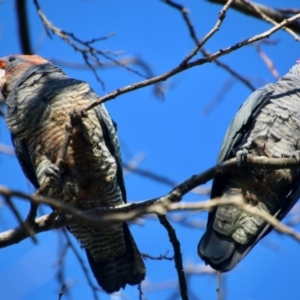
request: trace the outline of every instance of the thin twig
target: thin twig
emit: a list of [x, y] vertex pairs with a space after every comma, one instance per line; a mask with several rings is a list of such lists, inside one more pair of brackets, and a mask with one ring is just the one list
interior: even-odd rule
[[59, 295], [58, 300], [61, 300], [63, 295], [64, 295], [66, 287], [66, 285], [63, 285], [59, 293]]
[[237, 81], [236, 82], [235, 78], [229, 78], [229, 79], [225, 81], [219, 90], [216, 96], [207, 104], [205, 106], [202, 111], [203, 115], [207, 117], [219, 103], [223, 100], [227, 93], [234, 85]]
[[0, 152], [10, 156], [15, 156], [15, 154], [14, 149], [4, 144], [0, 143]]
[[236, 50], [258, 41], [270, 37], [274, 33], [283, 27], [292, 22], [296, 20], [300, 19], [300, 13], [290, 18], [285, 20], [279, 24], [266, 31], [262, 33], [252, 37], [244, 40], [232, 46], [219, 50], [207, 57], [195, 60], [184, 65], [181, 64], [173, 69], [167, 72], [152, 78], [139, 82], [120, 88], [101, 97], [81, 109], [86, 111], [100, 104], [126, 93], [145, 87], [167, 79], [185, 70], [213, 61], [217, 58], [223, 56]]
[[270, 72], [274, 77], [274, 78], [278, 80], [280, 77], [280, 76], [274, 65], [274, 64], [270, 58], [262, 51], [259, 43], [254, 43], [254, 46], [260, 57], [266, 65]]
[[122, 68], [143, 78], [149, 78], [149, 77], [121, 62], [109, 55], [107, 51], [103, 51], [96, 48], [92, 45], [96, 42], [107, 38], [108, 37], [96, 38], [86, 41], [82, 40], [72, 33], [63, 30], [53, 25], [46, 16], [43, 12], [37, 0], [32, 0], [35, 6], [38, 14], [50, 38], [52, 33], [59, 37], [69, 45], [76, 51], [81, 54], [86, 65], [90, 67], [96, 78], [98, 82], [100, 82], [104, 89], [104, 83], [98, 75], [95, 67], [94, 66], [95, 63], [101, 66], [103, 64], [100, 60], [97, 55], [101, 56], [108, 60], [112, 62], [116, 65]]
[[143, 253], [141, 254], [144, 259], [159, 260], [174, 260], [174, 256], [170, 257], [167, 256], [168, 252], [168, 250], [165, 254], [157, 256], [156, 258], [156, 256], [152, 256], [148, 254], [143, 254]]
[[27, 8], [26, 6], [28, 1], [24, 0], [15, 0], [17, 18], [19, 34], [18, 35], [23, 55], [24, 54], [33, 54], [30, 38], [30, 34], [28, 22], [28, 17]]
[[281, 233], [288, 235], [296, 240], [300, 243], [300, 234], [296, 231], [282, 223], [277, 219], [271, 215], [250, 205], [245, 203], [240, 197], [233, 197], [228, 200], [224, 200], [214, 199], [207, 202], [193, 203], [173, 203], [168, 206], [168, 211], [189, 210], [200, 210], [198, 211], [206, 210], [210, 210], [214, 207], [222, 205], [233, 205], [250, 214], [258, 216], [265, 220], [268, 223], [273, 226], [275, 230]]
[[[152, 180], [170, 187], [175, 187], [178, 183], [171, 179], [166, 176], [155, 173], [149, 170], [126, 163], [123, 163], [123, 167], [128, 173], [128, 171], [141, 176]], [[200, 195], [208, 195], [210, 192], [210, 188], [196, 188], [190, 192]]]
[[197, 43], [197, 45], [187, 57], [182, 61], [182, 65], [184, 65], [190, 61], [198, 52], [213, 35], [219, 30], [222, 23], [225, 18], [226, 14], [227, 11], [234, 0], [228, 0], [224, 6], [223, 7], [219, 14], [219, 17], [215, 25], [204, 37], [201, 41]]
[[144, 300], [143, 299], [142, 295], [143, 296], [142, 286], [140, 282], [137, 286], [139, 293], [138, 299], [140, 300]]
[[199, 218], [190, 220], [189, 218], [190, 218], [193, 216], [198, 215], [198, 212], [193, 211], [191, 212], [176, 214], [170, 214], [168, 217], [170, 221], [175, 222], [182, 226], [184, 226], [190, 228], [198, 228], [205, 229], [207, 224], [206, 221], [201, 220], [197, 219]]
[[218, 298], [218, 300], [222, 300], [221, 285], [221, 272], [218, 271], [217, 274], [217, 285], [216, 289]]
[[58, 270], [56, 276], [58, 283], [63, 287], [60, 293], [59, 292], [59, 296], [61, 292], [65, 293], [66, 289], [64, 272], [65, 268], [65, 258], [67, 254], [69, 247], [68, 243], [63, 246], [65, 247], [61, 247], [61, 244], [59, 244], [59, 247], [61, 250], [57, 264], [58, 266]]
[[[259, 3], [255, 3], [256, 7], [267, 16], [273, 20], [279, 23], [283, 21], [288, 18], [289, 18], [290, 14], [299, 13], [299, 10], [291, 9], [277, 9], [263, 5]], [[252, 8], [247, 5], [241, 0], [235, 0], [231, 6], [232, 8], [237, 10], [240, 12], [253, 17], [263, 20], [260, 14]], [[293, 23], [287, 24], [287, 27], [298, 33], [300, 33], [300, 24], [299, 22], [295, 22]], [[225, 4], [227, 0], [208, 0], [208, 2], [215, 3], [223, 5]]]
[[175, 268], [176, 268], [179, 282], [180, 292], [181, 298], [184, 300], [188, 300], [188, 292], [186, 280], [182, 261], [182, 256], [181, 252], [180, 243], [176, 235], [176, 232], [167, 219], [166, 216], [160, 215], [158, 217], [161, 224], [164, 226], [168, 233], [169, 237], [169, 239], [172, 245], [174, 250]]
[[[262, 19], [269, 23], [273, 25], [277, 25], [279, 23], [274, 20], [266, 15], [258, 6], [251, 2], [246, 0], [240, 0], [244, 3], [253, 9], [261, 18]], [[287, 27], [283, 27], [282, 29], [291, 35], [296, 41], [300, 41], [300, 37], [291, 29]]]
[[6, 195], [3, 195], [5, 200], [7, 204], [10, 208], [13, 213], [24, 231], [26, 231], [31, 239], [36, 245], [37, 242], [37, 238], [33, 235], [35, 235], [35, 231], [32, 228], [27, 222], [23, 222], [22, 218], [18, 210], [15, 206], [10, 197]]
[[[213, 62], [219, 67], [220, 67], [224, 69], [236, 79], [240, 81], [241, 82], [252, 91], [255, 91], [256, 89], [254, 85], [247, 79], [245, 77], [238, 73], [226, 64], [218, 59], [215, 59]], [[207, 50], [203, 49], [201, 49], [202, 54], [206, 57], [208, 57], [211, 55]]]
[[[189, 11], [183, 6], [179, 4], [169, 0], [170, 1], [163, 1], [167, 4], [176, 9], [180, 11], [189, 31], [191, 37], [197, 46], [201, 42], [197, 36], [195, 29], [191, 20], [189, 17]], [[241, 75], [239, 74], [230, 67], [224, 63], [217, 59], [216, 58], [213, 62], [218, 66], [224, 69], [225, 70], [238, 80], [245, 84], [251, 91], [255, 91], [256, 89], [251, 83], [251, 82]], [[209, 52], [203, 48], [200, 50], [204, 57], [206, 57], [211, 56]]]
[[65, 237], [69, 246], [72, 250], [79, 263], [87, 281], [92, 291], [94, 299], [96, 300], [100, 300], [99, 299], [97, 292], [98, 290], [99, 292], [99, 288], [93, 284], [93, 280], [91, 278], [90, 273], [81, 255], [77, 250], [70, 238], [65, 228], [62, 229], [62, 230]]

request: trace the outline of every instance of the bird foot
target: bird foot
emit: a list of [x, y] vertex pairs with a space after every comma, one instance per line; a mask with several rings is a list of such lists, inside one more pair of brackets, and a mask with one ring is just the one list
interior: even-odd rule
[[51, 178], [54, 182], [59, 183], [61, 179], [61, 171], [56, 165], [52, 164], [48, 166], [44, 171], [45, 175]]
[[70, 114], [72, 121], [76, 123], [77, 122], [82, 119], [87, 117], [87, 111], [83, 109], [79, 108], [75, 108]]
[[58, 228], [62, 227], [65, 223], [66, 219], [66, 215], [59, 210], [54, 210], [53, 212], [49, 214], [49, 216], [45, 221], [50, 228]]
[[25, 221], [31, 225], [33, 227], [36, 223], [35, 224], [35, 219], [37, 214], [38, 204], [33, 202], [31, 202], [30, 205], [30, 209], [27, 217]]
[[290, 157], [293, 158], [291, 157], [295, 158], [298, 164], [300, 163], [300, 150], [296, 150], [295, 153], [294, 151]]
[[56, 214], [54, 220], [54, 227], [57, 228], [62, 227], [63, 223], [64, 225], [67, 219], [66, 214], [61, 212], [56, 212]]
[[246, 149], [242, 149], [242, 150], [237, 151], [236, 155], [237, 163], [238, 167], [241, 167], [244, 161], [245, 163], [247, 160], [247, 155], [248, 157], [249, 153]]

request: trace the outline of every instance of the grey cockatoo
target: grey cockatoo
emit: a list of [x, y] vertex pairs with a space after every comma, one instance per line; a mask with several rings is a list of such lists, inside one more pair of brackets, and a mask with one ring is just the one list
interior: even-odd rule
[[[227, 131], [218, 158], [219, 163], [235, 156], [240, 159], [248, 154], [256, 156], [262, 156], [275, 158], [290, 157], [295, 156], [299, 162], [300, 138], [300, 64], [297, 64], [284, 76], [277, 83], [267, 85], [255, 91], [241, 107]], [[207, 229], [199, 243], [198, 248], [199, 255], [205, 262], [218, 271], [225, 272], [235, 267], [238, 262], [251, 250], [258, 241], [271, 231], [272, 227], [259, 217], [250, 215], [233, 206], [221, 206], [209, 213], [208, 218]], [[263, 170], [255, 167], [251, 168], [242, 167], [236, 172], [215, 178], [212, 185], [211, 198], [220, 197], [224, 199], [237, 195], [241, 195], [246, 202], [273, 215], [280, 220], [284, 218], [297, 201], [300, 195], [300, 174], [298, 169]]]
[[[37, 189], [42, 186], [48, 174], [57, 180], [47, 192], [47, 196], [57, 199], [82, 210], [106, 206], [114, 206], [126, 202], [126, 195], [122, 172], [121, 159], [118, 140], [114, 125], [104, 106], [100, 105], [88, 111], [87, 116], [82, 120], [82, 127], [73, 129], [71, 141], [67, 150], [64, 166], [61, 170], [57, 170], [55, 164], [60, 146], [65, 135], [65, 125], [69, 118], [69, 111], [82, 107], [99, 98], [88, 84], [82, 81], [69, 78], [58, 68], [46, 60], [38, 56], [20, 55], [11, 55], [0, 59], [0, 69], [4, 70], [4, 76], [1, 80], [0, 85], [7, 106], [7, 110], [5, 118], [12, 135], [12, 139], [17, 157], [25, 174]], [[145, 267], [141, 256], [130, 232], [127, 223], [109, 224], [98, 226], [91, 226], [77, 222], [68, 227], [70, 231], [77, 239], [86, 251], [91, 268], [99, 284], [106, 292], [111, 293], [117, 291], [128, 284], [138, 284], [145, 278]]]

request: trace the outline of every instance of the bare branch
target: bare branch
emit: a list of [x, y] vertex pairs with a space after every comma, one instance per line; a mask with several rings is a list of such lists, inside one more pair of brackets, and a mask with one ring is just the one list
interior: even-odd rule
[[184, 65], [192, 59], [205, 44], [214, 34], [215, 33], [219, 30], [222, 23], [225, 18], [226, 14], [227, 11], [234, 0], [228, 0], [222, 9], [219, 14], [219, 17], [215, 25], [204, 37], [200, 42], [197, 42], [197, 45], [189, 55], [183, 60], [182, 64]]
[[[187, 9], [183, 6], [174, 2], [175, 1], [163, 1], [167, 4], [180, 11], [190, 33], [191, 38], [192, 38], [197, 46], [200, 42], [199, 38], [198, 38], [195, 30], [191, 20], [190, 19], [188, 13], [188, 9]], [[224, 63], [217, 59], [216, 58], [213, 62], [218, 66], [224, 69], [225, 70], [238, 80], [245, 84], [251, 91], [257, 90], [256, 89], [251, 83], [251, 82], [235, 71], [230, 67]], [[203, 48], [200, 50], [204, 57], [208, 57], [210, 54], [208, 51]]]
[[28, 22], [28, 18], [27, 9], [26, 4], [27, 6], [27, 1], [25, 0], [15, 0], [15, 2], [17, 18], [18, 25], [20, 44], [22, 51], [23, 54], [33, 54], [30, 39], [29, 27]]
[[[240, 0], [254, 10], [260, 17], [260, 18], [273, 25], [277, 25], [278, 23], [271, 18], [266, 15], [258, 6], [251, 2], [246, 0]], [[296, 41], [300, 41], [300, 37], [294, 32], [290, 28], [284, 27], [282, 29], [289, 33]]]
[[6, 154], [6, 155], [15, 156], [15, 154], [14, 149], [4, 144], [0, 143], [0, 152]]
[[61, 300], [63, 295], [64, 295], [66, 288], [66, 287], [67, 286], [63, 285], [59, 293], [59, 295], [58, 300]]
[[177, 271], [177, 275], [178, 277], [180, 290], [181, 298], [184, 300], [188, 300], [188, 292], [186, 280], [183, 266], [181, 250], [180, 245], [180, 243], [176, 235], [176, 232], [167, 219], [166, 216], [159, 215], [158, 217], [160, 221], [160, 222], [166, 229], [168, 233], [170, 242], [173, 246], [175, 263], [175, 267]]
[[[298, 14], [300, 10], [295, 10], [287, 9], [285, 10], [275, 9], [258, 3], [252, 2], [262, 13], [271, 19], [279, 23], [283, 22], [285, 19], [289, 18], [289, 15], [294, 12]], [[236, 10], [250, 16], [260, 19], [262, 19], [261, 14], [257, 13], [254, 9], [245, 4], [242, 0], [235, 0], [231, 7]], [[292, 23], [286, 24], [288, 28], [289, 28], [298, 33], [300, 33], [300, 24], [299, 22], [296, 22]], [[220, 4], [225, 4], [227, 0], [207, 0], [208, 2]]]
[[[97, 63], [93, 63], [92, 66], [95, 69], [102, 69], [118, 67], [120, 65], [119, 64], [126, 65], [130, 65], [135, 64], [139, 65], [140, 59], [135, 57], [125, 57], [123, 58], [118, 60], [118, 64], [110, 61], [106, 62]], [[75, 69], [80, 70], [86, 70], [91, 68], [85, 63], [82, 63], [67, 61], [61, 59], [53, 58], [49, 60], [54, 64], [63, 67]]]
[[18, 221], [24, 231], [27, 232], [30, 237], [35, 244], [37, 243], [37, 240], [35, 236], [34, 235], [35, 233], [33, 229], [26, 223], [28, 222], [23, 222], [22, 218], [18, 210], [15, 206], [10, 197], [6, 195], [4, 195], [4, 198], [7, 204]]
[[168, 250], [165, 254], [157, 256], [157, 257], [149, 255], [150, 254], [141, 254], [144, 259], [159, 260], [174, 260], [174, 255], [173, 257], [169, 257], [167, 256], [168, 252]]
[[[171, 187], [175, 187], [178, 183], [171, 179], [166, 176], [155, 173], [149, 170], [134, 166], [134, 165], [123, 163], [123, 167], [128, 173], [128, 171], [138, 175], [149, 179], [168, 186]], [[210, 190], [210, 188], [204, 188], [202, 189], [198, 187], [193, 190], [190, 192], [200, 195], [205, 195], [209, 194]]]
[[244, 40], [234, 45], [220, 50], [214, 53], [207, 57], [195, 60], [184, 65], [181, 63], [173, 69], [155, 77], [139, 82], [120, 88], [101, 97], [97, 100], [82, 108], [82, 110], [87, 110], [91, 109], [96, 106], [107, 101], [115, 98], [123, 94], [145, 87], [167, 79], [181, 72], [191, 68], [197, 66], [213, 61], [217, 58], [232, 52], [243, 47], [263, 39], [270, 37], [274, 33], [283, 27], [292, 22], [296, 20], [300, 19], [300, 13], [292, 17], [283, 21], [279, 24], [266, 31], [262, 33], [252, 37]]
[[[279, 232], [290, 236], [300, 242], [300, 234], [267, 213], [247, 204], [240, 197], [233, 197], [227, 200], [221, 199], [223, 200], [216, 199], [194, 203], [185, 202], [179, 203], [170, 203], [164, 206], [163, 202], [158, 204], [159, 201], [165, 200], [165, 196], [157, 199], [152, 200], [151, 206], [148, 205], [151, 200], [125, 205], [121, 205], [114, 208], [106, 208], [96, 209], [93, 211], [86, 211], [80, 217], [86, 222], [95, 225], [99, 225], [104, 222], [115, 222], [128, 221], [138, 216], [151, 213], [160, 213], [163, 211], [184, 211], [188, 210], [193, 211], [209, 211], [213, 208], [219, 206], [224, 206], [233, 205], [238, 207], [246, 212], [260, 217], [270, 224]], [[29, 237], [28, 233], [20, 226], [13, 229], [0, 233], [0, 249], [19, 242]], [[53, 229], [55, 224], [57, 227], [66, 226], [70, 223], [64, 222], [57, 223], [53, 222], [52, 215], [46, 215], [36, 219], [34, 229], [36, 233], [44, 232]], [[97, 218], [92, 217], [98, 214]]]
[[[170, 221], [178, 223], [180, 225], [190, 228], [198, 228], [205, 229], [207, 224], [206, 221], [195, 219], [190, 220], [189, 218], [193, 216], [198, 215], [198, 212], [192, 211], [193, 212], [189, 212], [177, 214], [170, 214], [168, 217]], [[149, 218], [151, 216], [145, 216]]]
[[[4, 232], [0, 233], [0, 248], [6, 247], [20, 242], [30, 236], [26, 230], [25, 232], [24, 227], [20, 226], [13, 229], [8, 230]], [[45, 232], [50, 230], [53, 229], [52, 222], [53, 224], [51, 215], [45, 215], [36, 219], [35, 220], [35, 224], [33, 228], [36, 234], [41, 232]]]
[[221, 199], [223, 200], [214, 199], [206, 202], [192, 203], [176, 203], [168, 205], [168, 211], [189, 210], [209, 210], [214, 207], [221, 205], [232, 205], [236, 206], [246, 212], [253, 215], [259, 216], [267, 222], [274, 227], [274, 229], [281, 233], [283, 233], [290, 236], [299, 242], [300, 242], [300, 234], [282, 223], [277, 219], [271, 215], [259, 209], [244, 202], [242, 198], [238, 197], [233, 197], [227, 200]]
[[91, 69], [95, 76], [97, 80], [101, 83], [104, 89], [104, 82], [100, 78], [97, 73], [95, 65], [103, 66], [103, 62], [99, 59], [98, 55], [103, 57], [108, 60], [112, 62], [116, 65], [122, 68], [143, 78], [149, 78], [149, 77], [134, 69], [114, 58], [106, 51], [99, 50], [99, 49], [94, 47], [94, 43], [102, 40], [107, 39], [107, 36], [100, 38], [95, 38], [91, 40], [86, 41], [82, 40], [70, 32], [65, 31], [53, 25], [42, 11], [38, 2], [38, 0], [32, 0], [35, 6], [38, 14], [44, 26], [49, 37], [51, 37], [51, 33], [59, 37], [73, 48], [73, 49], [81, 54], [86, 65]]
[[210, 101], [205, 106], [202, 111], [203, 115], [207, 117], [222, 100], [223, 100], [227, 93], [234, 85], [237, 81], [233, 78], [229, 78], [229, 79], [225, 81], [219, 90], [216, 96]]
[[[244, 203], [241, 199], [234, 198], [220, 201], [219, 199], [204, 202], [192, 203], [179, 203], [184, 195], [189, 192], [197, 186], [206, 182], [229, 171], [233, 171], [239, 168], [236, 162], [236, 158], [232, 158], [201, 173], [193, 176], [177, 186], [168, 194], [159, 198], [152, 199], [140, 202], [128, 203], [113, 207], [100, 207], [89, 210], [79, 210], [56, 200], [45, 197], [40, 197], [35, 195], [31, 196], [21, 192], [10, 190], [0, 185], [0, 195], [11, 197], [16, 197], [32, 201], [36, 203], [43, 203], [48, 204], [55, 208], [67, 213], [62, 220], [53, 218], [53, 215], [44, 216], [35, 220], [33, 229], [37, 233], [64, 226], [79, 220], [86, 223], [94, 225], [99, 225], [105, 223], [129, 221], [143, 215], [154, 213], [159, 215], [163, 215], [168, 211], [196, 210], [198, 211], [209, 210], [219, 205], [235, 205], [249, 213], [259, 216], [268, 222], [280, 232], [287, 234], [300, 241], [300, 235], [285, 225], [280, 223], [276, 218], [256, 208]], [[278, 158], [256, 157], [247, 156], [247, 160], [244, 164], [247, 166], [254, 166], [265, 169], [296, 168], [300, 168], [295, 158]], [[0, 248], [19, 242], [29, 236], [21, 226], [14, 229], [4, 232], [0, 234]]]
[[62, 248], [62, 244], [60, 243], [58, 243], [60, 252], [58, 260], [56, 264], [58, 266], [58, 270], [56, 274], [56, 278], [58, 282], [58, 283], [62, 288], [59, 294], [59, 296], [62, 292], [62, 295], [67, 293], [68, 291], [69, 285], [68, 287], [65, 283], [65, 280], [66, 282], [64, 274], [65, 268], [65, 258], [67, 254], [69, 247], [68, 243], [67, 245], [66, 243]]
[[218, 271], [217, 274], [217, 285], [216, 290], [218, 298], [218, 300], [222, 300], [221, 285], [221, 272]]
[[90, 288], [91, 288], [93, 295], [94, 300], [99, 300], [99, 298], [97, 292], [97, 291], [101, 290], [98, 287], [93, 284], [93, 281], [90, 275], [90, 273], [85, 263], [80, 254], [77, 250], [70, 238], [66, 230], [67, 229], [63, 229], [63, 233], [67, 241], [68, 245], [72, 250], [81, 267]]
[[[246, 78], [240, 74], [238, 73], [226, 64], [222, 62], [218, 59], [215, 59], [213, 62], [219, 67], [223, 68], [225, 70], [230, 74], [236, 79], [243, 83], [246, 86], [252, 91], [255, 91], [256, 89], [254, 85]], [[207, 50], [203, 49], [201, 49], [202, 54], [206, 57], [208, 57], [211, 55]]]
[[260, 57], [266, 65], [270, 72], [274, 77], [274, 78], [278, 80], [280, 78], [279, 74], [274, 65], [274, 64], [270, 58], [262, 51], [259, 43], [254, 43], [254, 46]]
[[143, 296], [142, 298], [143, 294], [142, 287], [141, 283], [138, 284], [139, 298], [137, 299], [142, 300], [143, 300]]

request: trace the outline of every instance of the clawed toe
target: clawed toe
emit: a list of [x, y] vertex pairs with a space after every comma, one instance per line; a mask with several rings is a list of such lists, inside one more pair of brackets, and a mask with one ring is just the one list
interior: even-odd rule
[[246, 149], [242, 149], [242, 150], [237, 151], [236, 155], [237, 163], [238, 166], [241, 167], [242, 163], [247, 161], [247, 157], [249, 154], [249, 153]]
[[50, 177], [52, 179], [56, 182], [60, 182], [61, 176], [61, 172], [59, 168], [53, 164], [50, 165], [46, 168], [44, 172], [46, 176]]
[[300, 150], [296, 150], [298, 151], [293, 152], [291, 156], [292, 157], [296, 159], [297, 163], [299, 163], [300, 161]]

